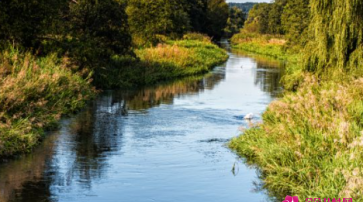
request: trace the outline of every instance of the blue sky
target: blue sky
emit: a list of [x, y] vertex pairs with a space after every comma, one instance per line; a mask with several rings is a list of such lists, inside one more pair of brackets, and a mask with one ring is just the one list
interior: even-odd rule
[[227, 2], [235, 2], [239, 3], [252, 2], [260, 2], [258, 3], [263, 2], [271, 2], [271, 0], [227, 0]]

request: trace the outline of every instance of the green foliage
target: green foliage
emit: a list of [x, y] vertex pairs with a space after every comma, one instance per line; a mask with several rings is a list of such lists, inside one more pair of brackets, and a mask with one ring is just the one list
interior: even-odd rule
[[185, 40], [193, 40], [205, 42], [211, 42], [211, 38], [208, 36], [203, 34], [197, 33], [188, 33], [184, 35], [183, 38]]
[[240, 29], [243, 27], [245, 20], [245, 14], [240, 9], [236, 7], [233, 7], [229, 9], [229, 17], [227, 21], [227, 25], [224, 30], [224, 32], [225, 36], [230, 37], [232, 37], [234, 34], [239, 33]]
[[231, 38], [232, 46], [235, 50], [241, 50], [261, 55], [280, 60], [291, 63], [297, 63], [300, 57], [300, 54], [291, 51], [284, 46], [286, 42], [283, 38], [279, 38], [275, 36], [271, 35], [261, 35], [256, 33], [252, 33], [243, 31], [242, 33], [236, 34]]
[[223, 35], [224, 28], [226, 27], [227, 19], [228, 19], [229, 11], [228, 5], [225, 0], [211, 0], [207, 1], [207, 23], [205, 26], [206, 31], [203, 33], [207, 33], [208, 35], [217, 39], [220, 39]]
[[203, 33], [208, 35], [213, 38], [218, 39], [223, 36], [223, 31], [226, 25], [228, 16], [228, 4], [223, 0], [184, 0], [184, 3], [186, 6], [191, 25], [190, 31], [194, 32]]
[[138, 46], [149, 45], [154, 45], [159, 42], [156, 37], [157, 35], [174, 36], [181, 36], [184, 32], [188, 30], [190, 25], [188, 15], [185, 10], [182, 4], [175, 0], [128, 0], [127, 13], [130, 19], [128, 20], [132, 34], [134, 43]]
[[36, 58], [29, 53], [23, 54], [11, 48], [0, 53], [0, 152], [0, 156], [7, 156], [22, 152], [28, 152], [40, 139], [44, 133], [44, 129], [54, 125], [61, 115], [71, 113], [85, 105], [85, 101], [91, 98], [95, 92], [91, 87], [89, 79], [84, 79], [79, 75], [73, 73], [69, 66], [68, 58], [63, 58], [63, 61], [52, 55], [42, 58]]
[[337, 69], [359, 75], [362, 75], [363, 53], [363, 2], [354, 0], [337, 0], [327, 1], [311, 0], [311, 23], [309, 27], [309, 42], [306, 47], [306, 57], [305, 68], [307, 71], [316, 72], [319, 74], [325, 74], [324, 72]]
[[292, 47], [298, 45], [296, 46], [303, 47], [306, 43], [306, 33], [307, 27], [310, 21], [309, 0], [277, 0], [271, 4], [262, 3], [264, 4], [256, 4], [251, 10], [248, 18], [245, 23], [245, 30], [249, 32], [254, 32], [260, 34], [285, 35], [288, 40], [288, 46]]
[[77, 3], [72, 3], [69, 8], [68, 15], [68, 20], [65, 24], [66, 29], [66, 33], [64, 33], [64, 41], [63, 48], [73, 60], [81, 69], [86, 68], [94, 72], [93, 77], [93, 84], [99, 87], [105, 87], [105, 80], [107, 80], [105, 73], [115, 71], [110, 68], [119, 68], [112, 65], [112, 57], [116, 55], [132, 55], [131, 46], [131, 37], [129, 33], [128, 19], [125, 11], [126, 5], [120, 1], [114, 0], [93, 1], [87, 0], [78, 0]]
[[247, 19], [245, 23], [245, 30], [252, 32], [263, 34], [267, 34], [269, 29], [269, 17], [268, 19], [270, 8], [271, 10], [272, 5], [267, 3], [263, 3], [259, 4], [256, 4], [250, 11]]
[[169, 79], [175, 78], [200, 74], [205, 73], [215, 66], [224, 62], [227, 60], [228, 56], [224, 50], [208, 41], [186, 40], [181, 40], [179, 41], [169, 41], [168, 44], [160, 44], [158, 47], [137, 50], [136, 53], [141, 60], [141, 65], [144, 69], [142, 74], [144, 79], [144, 84], [153, 84], [160, 81], [171, 80]]
[[18, 45], [24, 46], [27, 48], [38, 48], [42, 40], [48, 37], [56, 31], [56, 26], [59, 25], [60, 20], [59, 11], [61, 9], [66, 5], [64, 0], [42, 0], [24, 1], [2, 0], [0, 2], [0, 42], [7, 44], [7, 40]]
[[288, 2], [284, 8], [284, 10], [281, 17], [281, 23], [287, 39], [288, 39], [289, 43], [293, 45], [297, 45], [301, 47], [304, 47], [307, 41], [307, 28], [310, 22], [310, 15], [309, 0], [295, 0], [293, 1], [288, 1]]
[[242, 10], [243, 13], [247, 14], [253, 7], [253, 6], [257, 4], [257, 3], [252, 2], [240, 3], [235, 3], [231, 2], [227, 4], [231, 7], [236, 7]]
[[175, 39], [180, 37], [187, 32], [193, 32], [204, 33], [214, 38], [218, 39], [222, 37], [228, 16], [228, 6], [224, 0], [184, 0], [180, 1], [172, 0], [158, 0], [154, 1], [150, 0], [130, 0], [128, 3], [127, 12], [129, 17], [129, 21], [134, 43], [138, 46], [145, 46], [155, 45], [160, 42], [157, 36], [165, 36]]
[[125, 4], [115, 0], [92, 1], [86, 0], [79, 0], [78, 3], [71, 4], [68, 15], [69, 21], [67, 24], [67, 33], [65, 33], [68, 38], [67, 42], [71, 46], [68, 50], [75, 59], [81, 66], [92, 67], [96, 67], [105, 63], [110, 60], [110, 57], [114, 55], [122, 55], [129, 54], [131, 45], [129, 32], [129, 28], [127, 22], [127, 16], [125, 12]]
[[271, 9], [268, 13], [268, 33], [271, 34], [284, 34], [284, 30], [281, 24], [281, 16], [284, 10], [284, 8], [288, 0], [277, 0], [271, 5]]

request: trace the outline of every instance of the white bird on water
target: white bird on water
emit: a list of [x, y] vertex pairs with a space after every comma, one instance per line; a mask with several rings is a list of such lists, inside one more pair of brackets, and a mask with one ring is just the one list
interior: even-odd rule
[[246, 120], [252, 120], [254, 116], [252, 115], [254, 114], [250, 113], [248, 114], [243, 118]]

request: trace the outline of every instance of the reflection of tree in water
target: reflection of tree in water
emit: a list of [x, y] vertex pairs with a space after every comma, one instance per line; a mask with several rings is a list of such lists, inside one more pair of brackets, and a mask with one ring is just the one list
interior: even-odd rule
[[60, 136], [57, 134], [53, 134], [48, 137], [43, 143], [40, 147], [35, 150], [30, 154], [22, 157], [18, 159], [13, 160], [8, 163], [1, 164], [0, 171], [0, 202], [13, 201], [49, 201], [50, 193], [49, 187], [50, 183], [49, 178], [45, 176], [45, 172], [49, 166], [49, 164], [53, 155], [53, 151], [55, 146], [55, 140]]
[[174, 98], [184, 96], [196, 94], [201, 92], [207, 89], [212, 89], [221, 81], [225, 78], [225, 71], [220, 71], [222, 72], [212, 73], [207, 75], [203, 77], [191, 77], [187, 78], [164, 84], [158, 85], [154, 87], [148, 87], [143, 89], [131, 91], [126, 91], [114, 92], [113, 103], [122, 103], [124, 111], [128, 109], [133, 110], [144, 110], [162, 104], [173, 104]]
[[237, 55], [254, 59], [257, 65], [256, 69], [255, 78], [255, 85], [259, 85], [261, 90], [268, 93], [273, 97], [276, 97], [280, 95], [282, 91], [281, 79], [283, 75], [284, 66], [284, 62], [278, 60], [255, 54], [252, 54], [244, 51], [238, 50], [233, 50], [233, 53]]
[[261, 63], [257, 61], [257, 67], [255, 77], [255, 85], [259, 85], [262, 91], [269, 93], [272, 97], [276, 97], [282, 92], [281, 77], [282, 77], [281, 68], [275, 66], [271, 66], [270, 64]]
[[96, 100], [93, 105], [86, 110], [79, 114], [70, 126], [70, 133], [74, 135], [73, 139], [71, 140], [72, 146], [70, 147], [71, 153], [75, 154], [75, 159], [67, 177], [67, 184], [71, 183], [75, 180], [80, 181], [83, 188], [90, 188], [93, 180], [102, 178], [107, 165], [107, 157], [118, 151], [121, 149], [122, 139], [122, 123], [118, 123], [122, 120], [118, 118], [122, 113], [123, 109], [122, 101], [121, 103], [112, 103], [112, 95], [105, 95]]

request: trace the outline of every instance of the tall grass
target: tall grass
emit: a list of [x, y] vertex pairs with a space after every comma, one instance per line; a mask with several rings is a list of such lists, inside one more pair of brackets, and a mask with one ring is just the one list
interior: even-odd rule
[[313, 197], [322, 198], [352, 198], [356, 201], [363, 201], [362, 195], [363, 185], [363, 123], [362, 119], [363, 113], [363, 79], [349, 80], [342, 82], [329, 81], [320, 83], [315, 76], [305, 75], [305, 80], [297, 92], [289, 92], [280, 100], [273, 102], [263, 116], [264, 123], [258, 127], [249, 130], [244, 134], [232, 140], [229, 146], [249, 161], [258, 165], [263, 173], [265, 186], [277, 195], [284, 195], [288, 194], [297, 195], [302, 198], [309, 198]]
[[84, 79], [79, 75], [72, 72], [67, 58], [59, 59], [54, 54], [43, 58], [37, 58], [28, 53], [23, 53], [11, 48], [0, 53], [0, 156], [9, 156], [17, 153], [29, 151], [32, 147], [38, 143], [44, 133], [44, 130], [54, 125], [61, 115], [70, 113], [84, 106], [86, 101], [94, 95], [94, 91], [90, 84], [90, 79]]

